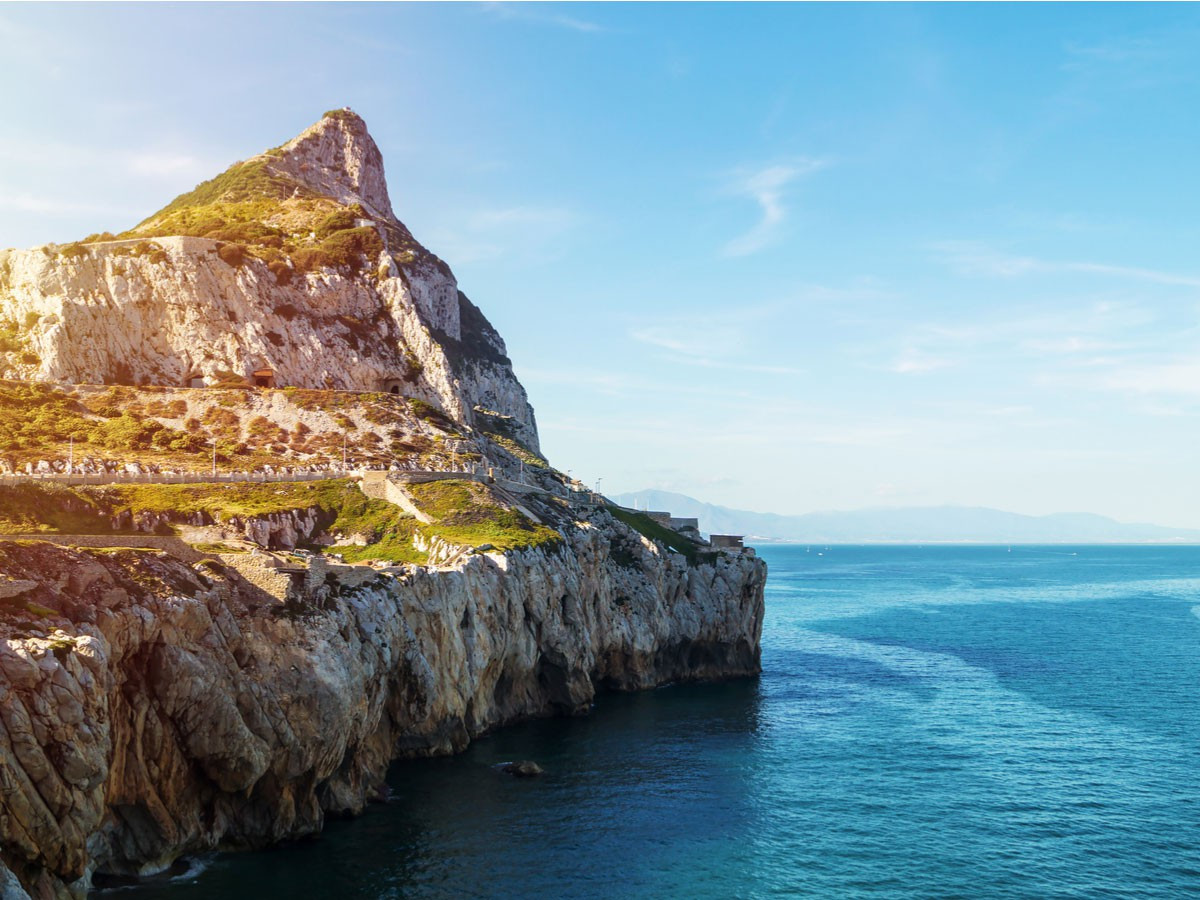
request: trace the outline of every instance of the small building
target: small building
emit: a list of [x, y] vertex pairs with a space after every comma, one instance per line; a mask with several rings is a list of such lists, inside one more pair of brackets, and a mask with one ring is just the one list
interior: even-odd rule
[[183, 383], [185, 387], [192, 388], [205, 388], [207, 383], [205, 377], [202, 373], [196, 372], [192, 372], [186, 376]]
[[714, 549], [743, 550], [743, 535], [712, 534], [710, 537], [710, 544]]
[[256, 370], [252, 374], [252, 383], [255, 387], [264, 388], [274, 388], [276, 385], [275, 374], [272, 368], [261, 368]]

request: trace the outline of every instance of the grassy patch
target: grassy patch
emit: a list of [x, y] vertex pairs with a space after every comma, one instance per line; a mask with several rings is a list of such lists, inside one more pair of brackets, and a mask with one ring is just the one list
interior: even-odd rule
[[[267, 391], [247, 395], [248, 388], [166, 389], [139, 388], [114, 385], [102, 391], [84, 388], [67, 389], [16, 381], [0, 381], [0, 454], [15, 467], [45, 459], [66, 463], [72, 442], [75, 460], [95, 459], [154, 464], [204, 473], [210, 470], [213, 439], [217, 442], [217, 466], [222, 470], [250, 470], [288, 460], [325, 463], [341, 460], [342, 431], [315, 431], [305, 423], [286, 431], [275, 421], [245, 412], [249, 400]], [[343, 418], [341, 428], [349, 433], [348, 452], [356, 464], [388, 465], [398, 457], [434, 454], [438, 460], [446, 454], [441, 446], [413, 433], [417, 426], [406, 398], [389, 394], [296, 389], [280, 389], [290, 403], [307, 411], [324, 411]], [[233, 373], [215, 373], [222, 378], [235, 378]], [[408, 445], [416, 438], [420, 446]]]
[[[322, 527], [333, 533], [364, 536], [368, 545], [340, 547], [338, 551], [350, 562], [370, 559], [423, 564], [427, 557], [411, 545], [416, 521], [391, 503], [366, 497], [352, 480], [337, 480], [310, 482], [100, 486], [75, 488], [47, 483], [0, 486], [0, 533], [111, 534], [113, 519], [121, 513], [164, 515], [181, 522], [200, 512], [220, 521], [266, 516], [300, 510], [317, 509]], [[206, 553], [238, 552], [238, 548], [219, 543], [196, 544]]]
[[236, 164], [218, 176], [202, 183], [192, 190], [175, 198], [172, 202], [127, 233], [123, 237], [138, 236], [147, 225], [167, 220], [188, 210], [202, 209], [217, 203], [228, 204], [242, 202], [261, 197], [266, 197], [281, 200], [290, 196], [297, 186], [290, 180], [274, 174], [268, 170], [266, 160], [253, 160]]
[[201, 553], [218, 554], [228, 554], [232, 553], [237, 554], [250, 552], [246, 547], [220, 542], [198, 542], [191, 545], [195, 550]]
[[427, 560], [426, 554], [414, 548], [412, 541], [416, 520], [391, 503], [366, 497], [357, 489], [343, 496], [336, 518], [330, 527], [331, 532], [346, 534], [359, 534], [368, 537], [367, 546], [339, 546], [336, 551], [348, 562], [371, 560], [382, 560], [390, 562], [424, 564]]
[[444, 413], [425, 401], [415, 398], [408, 398], [408, 403], [412, 411], [413, 415], [444, 432], [457, 437], [460, 436], [455, 422]]
[[219, 520], [264, 516], [314, 508], [335, 514], [348, 497], [354, 494], [361, 495], [356, 486], [344, 479], [310, 482], [200, 484], [124, 485], [105, 486], [88, 489], [105, 507], [116, 510], [127, 510], [134, 514], [145, 513], [177, 514], [182, 517], [197, 513], [207, 513]]
[[23, 533], [99, 534], [112, 533], [111, 519], [95, 501], [80, 490], [50, 483], [37, 484], [0, 485], [0, 533], [10, 534]]
[[699, 561], [699, 548], [695, 543], [672, 529], [662, 525], [645, 515], [610, 505], [606, 509], [614, 518], [651, 540], [664, 545], [674, 551], [683, 554], [693, 565]]
[[253, 257], [265, 262], [279, 283], [289, 282], [294, 272], [311, 272], [326, 268], [358, 270], [375, 265], [384, 245], [377, 228], [357, 224], [366, 214], [358, 204], [347, 208], [333, 199], [317, 195], [292, 178], [274, 169], [269, 158], [259, 158], [237, 164], [179, 197], [120, 237], [127, 238], [177, 235], [207, 238], [222, 242], [216, 251], [220, 259], [237, 268]]
[[121, 398], [111, 397], [98, 401], [94, 411], [70, 395], [44, 384], [16, 382], [0, 382], [0, 453], [11, 454], [17, 459], [36, 459], [49, 448], [74, 441], [78, 455], [116, 453], [156, 449], [163, 452], [199, 452], [204, 444], [199, 437], [134, 414], [133, 410], [121, 410], [115, 404]]
[[484, 431], [484, 434], [493, 442], [527, 465], [535, 468], [550, 469], [548, 461], [525, 446], [520, 442], [497, 432]]
[[432, 524], [418, 526], [425, 533], [456, 544], [475, 547], [490, 543], [499, 550], [517, 549], [553, 543], [561, 540], [559, 533], [545, 526], [536, 524], [520, 512], [501, 503], [488, 486], [474, 482], [455, 480], [445, 480], [409, 485], [408, 490], [419, 508], [435, 520]]

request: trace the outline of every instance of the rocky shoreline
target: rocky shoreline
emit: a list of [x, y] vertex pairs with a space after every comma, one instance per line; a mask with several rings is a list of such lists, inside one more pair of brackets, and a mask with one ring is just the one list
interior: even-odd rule
[[614, 540], [627, 547], [632, 535], [616, 520], [570, 527], [564, 543], [538, 549], [469, 555], [454, 566], [340, 581], [334, 577], [284, 607], [214, 561], [190, 566], [159, 551], [77, 551], [40, 543], [0, 542], [0, 573], [25, 581], [19, 598], [40, 620], [33, 629], [6, 621], [0, 651], [0, 857], [9, 871], [0, 880], [0, 898], [82, 897], [95, 874], [132, 875], [161, 871], [182, 855], [212, 849], [252, 849], [319, 831], [327, 814], [357, 814], [378, 791], [393, 759], [456, 752], [490, 729], [531, 717], [585, 712], [599, 689], [637, 690], [675, 681], [750, 675], [758, 672], [765, 564], [749, 554], [722, 553], [699, 565], [641, 538], [637, 560], [609, 555]]

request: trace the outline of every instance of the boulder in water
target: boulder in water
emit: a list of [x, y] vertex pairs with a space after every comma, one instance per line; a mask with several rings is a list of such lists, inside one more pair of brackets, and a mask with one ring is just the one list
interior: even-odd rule
[[528, 760], [521, 760], [523, 761], [509, 762], [504, 764], [500, 767], [503, 772], [522, 778], [535, 777], [544, 774], [544, 770], [535, 762]]

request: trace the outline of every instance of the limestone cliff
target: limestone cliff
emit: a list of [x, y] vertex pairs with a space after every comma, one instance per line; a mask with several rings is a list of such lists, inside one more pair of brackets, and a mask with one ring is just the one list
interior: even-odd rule
[[[74, 485], [10, 477], [0, 487], [0, 899], [79, 897], [102, 876], [158, 871], [183, 854], [216, 848], [250, 848], [318, 831], [326, 815], [357, 812], [379, 792], [390, 760], [455, 750], [489, 729], [524, 718], [586, 710], [597, 691], [757, 673], [766, 569], [751, 551], [717, 550], [578, 488], [540, 455], [535, 419], [499, 336], [459, 289], [447, 265], [414, 240], [392, 211], [379, 151], [356, 114], [339, 109], [285, 145], [237, 164], [121, 235], [97, 235], [74, 244], [0, 253], [0, 379], [0, 434], [0, 473], [73, 474]], [[155, 483], [114, 484], [116, 471], [160, 473]]]
[[503, 339], [460, 290], [449, 267], [418, 243], [391, 210], [380, 153], [361, 118], [346, 109], [330, 113], [288, 144], [235, 165], [121, 236], [99, 235], [74, 244], [0, 253], [0, 377], [69, 383], [193, 386], [254, 377], [256, 371], [270, 370], [273, 384], [360, 391], [391, 390], [426, 400], [459, 421], [472, 425], [476, 406], [511, 416], [521, 441], [537, 451], [536, 425], [524, 390], [513, 374]]
[[[98, 552], [0, 541], [0, 815], [0, 858], [33, 897], [65, 896], [84, 889], [93, 873], [151, 872], [185, 853], [214, 847], [249, 848], [318, 830], [327, 814], [359, 811], [381, 788], [386, 765], [395, 757], [455, 751], [486, 730], [520, 718], [586, 709], [598, 688], [639, 689], [674, 680], [756, 673], [765, 567], [750, 555], [718, 554], [698, 566], [632, 534], [602, 512], [567, 529], [567, 544], [506, 554], [476, 553], [449, 569], [410, 568], [392, 576], [357, 568], [358, 576], [326, 579], [283, 609], [221, 564], [203, 562], [191, 567], [165, 554], [137, 550]], [[638, 548], [615, 556], [613, 543]]]

